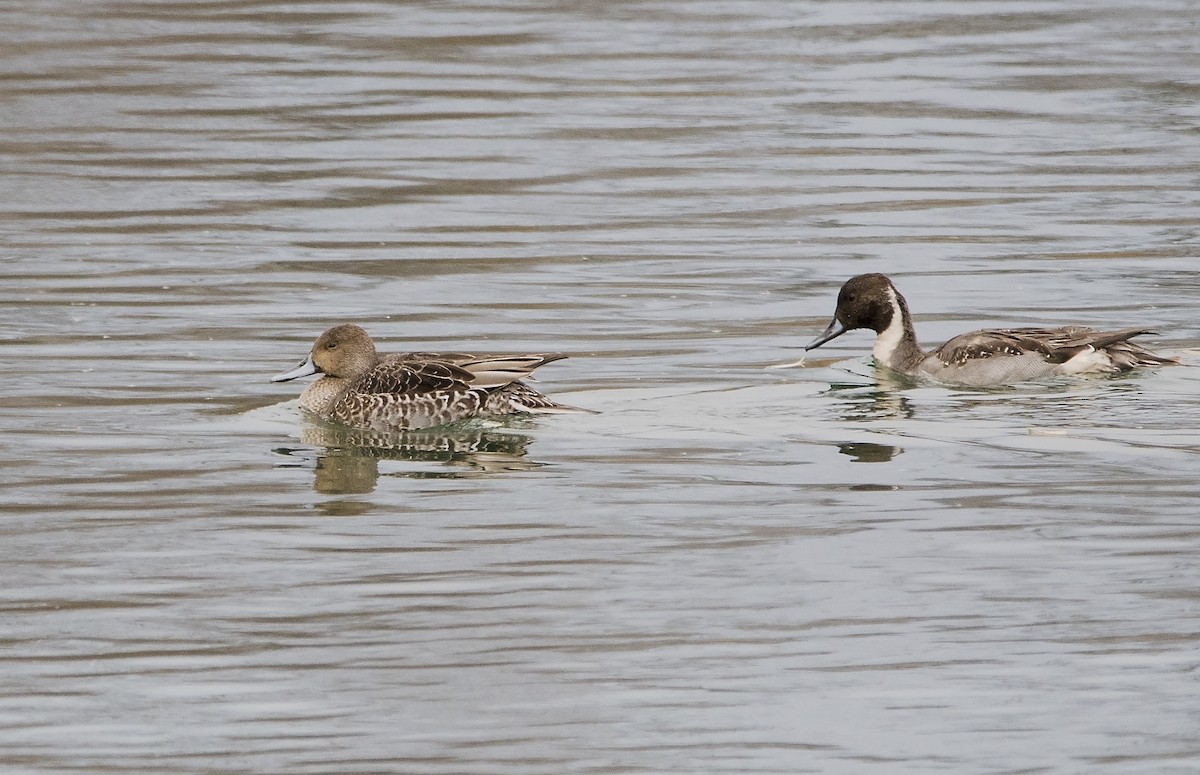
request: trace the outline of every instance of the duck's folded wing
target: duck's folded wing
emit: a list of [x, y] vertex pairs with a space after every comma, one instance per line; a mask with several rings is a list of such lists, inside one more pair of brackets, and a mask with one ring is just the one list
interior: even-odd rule
[[457, 366], [471, 373], [472, 377], [471, 383], [474, 387], [487, 388], [501, 387], [523, 379], [531, 378], [532, 372], [537, 368], [549, 362], [565, 358], [565, 354], [551, 353], [544, 354], [500, 355], [480, 356], [473, 359], [456, 362]]
[[530, 378], [535, 369], [548, 363], [565, 358], [565, 353], [512, 354], [477, 354], [453, 352], [411, 352], [385, 356], [385, 362], [397, 362], [411, 365], [416, 362], [438, 362], [450, 364], [471, 374], [470, 385], [476, 388], [494, 388], [503, 386], [522, 379]]
[[1067, 327], [1055, 329], [1029, 328], [982, 330], [959, 335], [948, 341], [933, 353], [946, 365], [962, 364], [975, 360], [987, 358], [1038, 355], [1051, 361], [1065, 354], [1064, 360], [1088, 344], [1088, 335], [1095, 332], [1083, 327]]
[[934, 352], [945, 363], [964, 363], [971, 360], [1001, 356], [1020, 356], [1039, 355], [1050, 363], [1064, 363], [1086, 349], [1102, 350], [1124, 342], [1135, 336], [1153, 332], [1142, 327], [1105, 332], [1082, 326], [1067, 326], [1056, 328], [1024, 328], [975, 331], [953, 338]]
[[395, 360], [385, 360], [355, 382], [352, 387], [355, 392], [367, 394], [394, 394], [421, 393], [437, 391], [469, 390], [476, 386], [472, 384], [473, 375], [468, 371], [445, 361]]
[[449, 363], [456, 365], [464, 361], [476, 359], [478, 355], [468, 353], [458, 352], [417, 351], [413, 352], [389, 353], [380, 356], [381, 360], [386, 362], [393, 361], [437, 361]]

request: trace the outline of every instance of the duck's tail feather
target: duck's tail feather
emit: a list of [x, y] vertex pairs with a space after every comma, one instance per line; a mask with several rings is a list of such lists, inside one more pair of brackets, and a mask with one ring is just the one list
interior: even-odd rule
[[598, 413], [593, 410], [561, 404], [552, 400], [523, 382], [513, 382], [496, 390], [490, 391], [487, 395], [484, 411], [489, 413], [506, 414], [519, 412], [544, 414], [561, 413]]
[[561, 353], [484, 356], [464, 361], [454, 364], [472, 374], [471, 386], [481, 388], [492, 388], [501, 387], [523, 379], [530, 379], [533, 371], [540, 366], [568, 357]]
[[567, 414], [571, 413], [580, 414], [599, 414], [601, 413], [597, 410], [552, 402], [536, 406], [530, 406], [522, 404], [518, 402], [513, 402], [513, 406], [524, 412], [539, 414]]
[[1121, 371], [1138, 368], [1176, 364], [1180, 363], [1177, 358], [1157, 354], [1129, 340], [1133, 337], [1146, 334], [1151, 335], [1157, 333], [1150, 329], [1137, 328], [1099, 334], [1090, 344], [1098, 351], [1104, 351], [1111, 359], [1114, 367]]

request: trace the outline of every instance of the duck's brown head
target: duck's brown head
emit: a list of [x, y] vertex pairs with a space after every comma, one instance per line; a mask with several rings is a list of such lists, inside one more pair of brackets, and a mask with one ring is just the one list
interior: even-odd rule
[[364, 374], [377, 364], [377, 355], [373, 342], [365, 330], [355, 324], [344, 324], [326, 330], [315, 342], [307, 359], [294, 370], [272, 378], [272, 382], [280, 382], [319, 373], [338, 378], [352, 380]]

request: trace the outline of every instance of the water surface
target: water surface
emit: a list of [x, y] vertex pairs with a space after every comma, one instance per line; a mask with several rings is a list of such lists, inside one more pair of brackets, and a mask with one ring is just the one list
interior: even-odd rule
[[[479, 3], [41, 2], [7, 12], [0, 50], [0, 351], [8, 378], [0, 404], [3, 687], [0, 693], [0, 758], [7, 772], [574, 773], [677, 772], [1193, 772], [1200, 764], [1196, 632], [1200, 632], [1196, 274], [1200, 193], [1200, 39], [1190, 3], [737, 2]], [[296, 386], [265, 381], [301, 359], [320, 330], [349, 319], [364, 325], [387, 349], [563, 350], [573, 356], [538, 372], [548, 394], [603, 413], [484, 422], [388, 444], [301, 421]], [[1185, 365], [1113, 379], [980, 391], [893, 383], [872, 371], [867, 333], [843, 336], [796, 369], [770, 370], [827, 325], [840, 282], [864, 271], [887, 271], [908, 297], [927, 345], [977, 326], [1058, 323], [1156, 327], [1148, 341]]]

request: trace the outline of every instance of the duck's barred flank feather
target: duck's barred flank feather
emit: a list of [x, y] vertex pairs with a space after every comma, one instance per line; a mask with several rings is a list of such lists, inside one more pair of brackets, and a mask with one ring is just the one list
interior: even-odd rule
[[484, 392], [476, 390], [441, 390], [418, 393], [374, 393], [361, 391], [353, 384], [330, 407], [327, 418], [349, 425], [377, 429], [419, 429], [442, 425], [478, 415], [482, 406]]
[[378, 355], [369, 336], [359, 326], [342, 325], [324, 332], [314, 345], [308, 362], [295, 371], [275, 379], [282, 380], [310, 373], [324, 374], [307, 388], [300, 398], [301, 407], [321, 417], [356, 427], [382, 431], [428, 428], [482, 415], [500, 415], [530, 412], [581, 412], [588, 411], [558, 404], [523, 382], [538, 366], [567, 357], [561, 353], [506, 355], [418, 352]]

